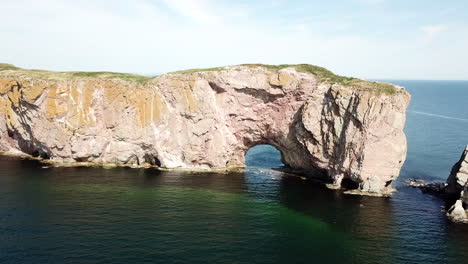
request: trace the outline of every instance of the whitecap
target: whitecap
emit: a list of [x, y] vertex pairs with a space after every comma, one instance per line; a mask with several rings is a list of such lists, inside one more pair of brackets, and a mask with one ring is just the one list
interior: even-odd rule
[[454, 117], [442, 115], [432, 113], [417, 111], [408, 111], [408, 112], [416, 114], [428, 116], [441, 118], [455, 120], [461, 121], [468, 122], [468, 119], [456, 117]]

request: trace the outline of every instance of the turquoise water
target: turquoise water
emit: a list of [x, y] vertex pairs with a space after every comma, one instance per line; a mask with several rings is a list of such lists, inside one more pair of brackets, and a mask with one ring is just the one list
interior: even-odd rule
[[46, 168], [34, 161], [0, 157], [0, 263], [465, 263], [468, 258], [468, 226], [449, 223], [441, 210], [445, 203], [439, 199], [403, 185], [402, 181], [409, 177], [435, 181], [445, 181], [451, 167], [467, 143], [468, 120], [468, 82], [443, 82], [391, 81], [406, 86], [414, 97], [409, 110], [406, 129], [409, 146], [408, 158], [400, 178], [394, 185], [399, 190], [392, 198], [383, 198], [352, 196], [326, 189], [315, 182], [268, 169], [280, 167], [279, 153], [270, 146], [259, 146], [250, 150], [247, 157], [248, 169], [243, 173], [222, 174], [162, 172], [155, 170], [115, 168], [111, 169], [89, 168]]

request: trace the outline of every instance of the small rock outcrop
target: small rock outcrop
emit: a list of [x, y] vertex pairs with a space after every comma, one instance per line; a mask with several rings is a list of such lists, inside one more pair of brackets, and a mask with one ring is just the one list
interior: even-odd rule
[[467, 145], [462, 154], [460, 159], [453, 167], [450, 175], [447, 181], [448, 185], [447, 184], [446, 192], [450, 195], [454, 196], [456, 200], [455, 204], [451, 206], [447, 213], [448, 216], [453, 220], [459, 222], [468, 222], [468, 147]]
[[415, 179], [410, 178], [405, 181], [406, 185], [407, 185], [411, 187], [420, 189], [422, 192], [439, 196], [444, 197], [446, 193], [447, 183], [443, 182], [433, 182], [427, 183], [423, 180], [419, 179], [415, 180]]
[[285, 165], [307, 173], [311, 177], [325, 177], [334, 186], [344, 187], [358, 192], [382, 195], [391, 192], [391, 183], [398, 175], [406, 156], [406, 138], [404, 132], [405, 114], [410, 98], [405, 89], [394, 85], [338, 76], [323, 68], [310, 65], [244, 65], [170, 73], [152, 78], [122, 73], [55, 72], [27, 70], [4, 64], [0, 66], [0, 150], [10, 153], [25, 153], [58, 164], [109, 164], [139, 166], [157, 166], [170, 169], [205, 170], [225, 169], [244, 166], [245, 152], [257, 144], [270, 144], [280, 151]]

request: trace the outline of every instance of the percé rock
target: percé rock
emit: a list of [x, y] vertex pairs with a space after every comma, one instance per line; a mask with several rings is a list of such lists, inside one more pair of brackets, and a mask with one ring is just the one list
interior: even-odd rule
[[7, 64], [0, 64], [0, 150], [10, 153], [23, 153], [41, 157], [57, 164], [109, 164], [143, 166], [154, 165], [170, 169], [211, 170], [242, 167], [247, 149], [259, 144], [270, 144], [280, 151], [285, 165], [307, 173], [312, 177], [326, 177], [333, 186], [343, 186], [362, 192], [385, 194], [391, 190], [391, 183], [398, 175], [406, 155], [407, 146], [404, 132], [405, 112], [411, 97], [404, 88], [394, 85], [338, 76], [323, 68], [310, 65], [242, 65], [171, 73], [152, 78], [137, 75], [101, 72], [54, 72], [21, 69]]
[[468, 222], [468, 147], [467, 145], [462, 154], [460, 159], [453, 167], [450, 175], [447, 181], [447, 185], [446, 192], [451, 195], [456, 197], [456, 201], [454, 205], [448, 210], [447, 215], [453, 220], [457, 222]]

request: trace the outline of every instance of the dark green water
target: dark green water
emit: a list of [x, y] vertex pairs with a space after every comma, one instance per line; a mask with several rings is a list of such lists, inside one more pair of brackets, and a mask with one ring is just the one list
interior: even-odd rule
[[[395, 183], [399, 191], [390, 199], [344, 195], [325, 188], [311, 181], [265, 169], [280, 166], [279, 155], [273, 147], [261, 146], [250, 150], [247, 161], [250, 167], [243, 173], [232, 174], [163, 172], [143, 169], [57, 168], [43, 168], [38, 162], [0, 157], [0, 263], [468, 263], [468, 226], [453, 224], [448, 221], [441, 210], [444, 202], [434, 197], [404, 186], [402, 182], [405, 178], [414, 177], [429, 180], [445, 180], [451, 166], [458, 158], [467, 140], [468, 116], [465, 104], [468, 100], [468, 82], [396, 82], [406, 86], [413, 95], [413, 102], [408, 113], [407, 133], [409, 142], [408, 158], [399, 181]], [[452, 97], [446, 105], [442, 104], [448, 93]]]

